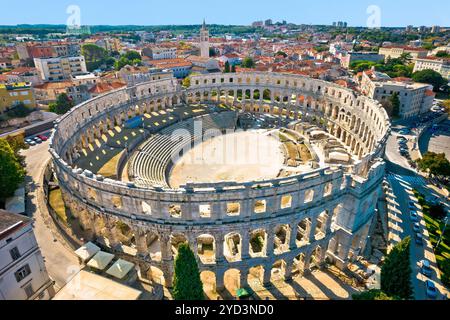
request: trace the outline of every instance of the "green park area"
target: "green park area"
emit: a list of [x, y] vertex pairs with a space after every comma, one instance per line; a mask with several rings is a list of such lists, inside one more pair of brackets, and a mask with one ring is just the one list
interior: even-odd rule
[[413, 191], [418, 200], [419, 204], [421, 205], [427, 229], [429, 233], [430, 241], [434, 250], [438, 266], [441, 273], [441, 279], [443, 284], [448, 288], [450, 287], [450, 226], [445, 227], [445, 210], [441, 204], [432, 203], [426, 200], [425, 197], [416, 190]]

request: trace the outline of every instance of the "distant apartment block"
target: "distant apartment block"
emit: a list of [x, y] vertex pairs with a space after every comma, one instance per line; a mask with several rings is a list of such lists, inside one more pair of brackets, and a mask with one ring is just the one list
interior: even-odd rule
[[149, 66], [164, 70], [169, 70], [173, 72], [173, 76], [177, 78], [184, 78], [188, 76], [191, 72], [193, 64], [185, 59], [177, 58], [175, 59], [171, 59], [151, 60], [146, 62]]
[[142, 52], [145, 56], [149, 57], [153, 60], [171, 59], [175, 59], [177, 56], [177, 48], [175, 47], [152, 47], [150, 48], [144, 48]]
[[444, 58], [434, 57], [430, 57], [415, 59], [414, 72], [429, 69], [433, 70], [441, 74], [442, 76], [450, 81], [450, 59], [448, 58]]
[[86, 74], [87, 72], [86, 64], [85, 60], [83, 56], [74, 56], [70, 57], [48, 58], [35, 58], [34, 62], [42, 80], [47, 81], [59, 81], [69, 79], [74, 76]]
[[31, 83], [20, 82], [22, 83], [18, 83], [0, 84], [0, 114], [8, 110], [21, 103], [30, 108], [36, 108], [36, 103], [33, 90]]
[[39, 58], [51, 58], [72, 56], [76, 56], [80, 55], [81, 49], [80, 44], [73, 42], [56, 42], [52, 43], [40, 43], [38, 44], [34, 43], [30, 43], [18, 44], [16, 47], [17, 52], [20, 60], [23, 60]]
[[428, 112], [432, 106], [435, 95], [433, 92], [433, 86], [431, 85], [413, 82], [411, 79], [405, 78], [391, 78], [386, 74], [370, 70], [362, 73], [362, 77], [360, 86], [363, 94], [382, 103], [388, 101], [391, 96], [395, 93], [398, 93], [400, 102], [399, 116], [402, 118], [410, 118]]
[[399, 58], [404, 54], [410, 54], [412, 59], [423, 58], [427, 56], [428, 52], [428, 50], [421, 48], [402, 46], [387, 46], [385, 47], [381, 47], [379, 50], [379, 54], [384, 55], [386, 59], [391, 58]]
[[376, 62], [383, 61], [384, 59], [384, 55], [374, 52], [356, 52], [350, 51], [352, 52], [349, 52], [341, 58], [341, 65], [345, 68], [349, 68], [352, 62], [357, 61], [369, 61]]
[[50, 300], [54, 295], [53, 281], [48, 276], [42, 255], [33, 232], [32, 223], [32, 219], [21, 215], [0, 210], [0, 300]]

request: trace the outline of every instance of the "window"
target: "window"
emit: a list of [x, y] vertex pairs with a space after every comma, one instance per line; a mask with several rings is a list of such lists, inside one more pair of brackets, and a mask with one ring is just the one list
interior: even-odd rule
[[291, 208], [290, 207], [292, 206], [292, 196], [290, 195], [284, 195], [286, 196], [282, 196], [281, 201], [281, 209]]
[[28, 276], [31, 272], [30, 268], [28, 264], [26, 264], [26, 265], [22, 267], [15, 272], [15, 276], [18, 283]]
[[305, 201], [304, 201], [305, 203], [312, 202], [313, 200], [314, 195], [314, 191], [312, 190], [307, 190], [305, 193]]
[[324, 192], [324, 196], [327, 196], [331, 194], [333, 186], [332, 183], [329, 183], [325, 185]]
[[169, 212], [171, 217], [177, 218], [181, 218], [182, 213], [181, 210], [181, 206], [179, 205], [170, 205], [169, 208]]
[[17, 247], [15, 247], [10, 250], [10, 254], [13, 260], [15, 260], [19, 259], [21, 255]]
[[266, 212], [266, 200], [256, 200], [254, 206], [254, 212], [257, 213], [262, 213]]
[[32, 284], [28, 284], [28, 285], [24, 287], [24, 290], [28, 299], [29, 298], [34, 294], [34, 291], [32, 287]]
[[230, 216], [238, 216], [240, 213], [240, 204], [238, 203], [227, 203], [227, 215]]
[[151, 207], [147, 202], [143, 201], [142, 204], [142, 210], [144, 214], [146, 214], [151, 215], [152, 213]]
[[200, 217], [203, 218], [207, 218], [211, 217], [211, 205], [200, 205], [199, 208]]

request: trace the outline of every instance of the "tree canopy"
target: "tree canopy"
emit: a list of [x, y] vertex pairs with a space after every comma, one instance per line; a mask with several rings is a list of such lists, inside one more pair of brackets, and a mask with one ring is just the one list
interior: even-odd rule
[[418, 166], [420, 170], [424, 171], [428, 171], [430, 175], [437, 176], [441, 176], [450, 177], [450, 163], [443, 152], [439, 154], [432, 152], [426, 152], [421, 159], [417, 161]]
[[380, 290], [374, 289], [372, 290], [367, 291], [357, 294], [353, 294], [352, 297], [353, 300], [396, 300], [395, 298], [388, 295], [382, 291]]
[[20, 102], [9, 110], [7, 112], [6, 110], [6, 115], [10, 118], [23, 118], [29, 115], [33, 110], [24, 105], [22, 102]]
[[13, 195], [15, 191], [18, 187], [23, 181], [25, 176], [25, 170], [16, 155], [13, 149], [5, 139], [0, 139], [0, 203], [2, 203], [9, 197]]
[[122, 55], [121, 55], [119, 59], [115, 61], [114, 66], [117, 71], [118, 71], [127, 65], [141, 65], [142, 63], [142, 58], [140, 54], [138, 52], [131, 50], [126, 53]]
[[412, 271], [410, 263], [410, 237], [407, 237], [397, 244], [386, 257], [385, 261], [381, 269], [381, 289], [387, 296], [398, 297], [401, 299], [409, 299], [413, 296], [413, 291], [411, 283], [411, 277]]
[[88, 70], [91, 71], [98, 69], [101, 65], [111, 66], [114, 64], [115, 60], [113, 57], [109, 56], [108, 51], [101, 47], [94, 44], [84, 44], [82, 47], [82, 54], [86, 60], [86, 65]]
[[250, 57], [248, 56], [244, 58], [241, 64], [242, 67], [245, 68], [253, 68], [255, 67], [255, 63], [253, 59]]
[[391, 104], [392, 108], [392, 116], [394, 117], [398, 117], [400, 112], [400, 103], [399, 94], [396, 92], [389, 97], [389, 100]]
[[175, 270], [173, 296], [175, 300], [204, 300], [203, 285], [200, 278], [200, 274], [194, 254], [187, 243], [183, 243], [178, 248], [178, 253], [175, 259], [174, 266]]
[[441, 86], [447, 84], [447, 80], [444, 79], [441, 74], [433, 70], [429, 69], [425, 69], [425, 70], [415, 72], [412, 76], [412, 79], [417, 82], [430, 84], [433, 85], [435, 93], [436, 92], [438, 92]]
[[49, 108], [50, 112], [53, 112], [60, 115], [64, 114], [74, 107], [74, 103], [72, 99], [67, 96], [67, 94], [63, 93], [59, 95], [58, 94], [57, 101], [54, 103], [50, 103]]
[[230, 73], [230, 65], [228, 61], [226, 61], [224, 67], [224, 73]]

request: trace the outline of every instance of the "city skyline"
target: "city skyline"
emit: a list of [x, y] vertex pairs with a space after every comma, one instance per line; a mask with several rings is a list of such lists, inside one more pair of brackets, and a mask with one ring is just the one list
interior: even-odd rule
[[[266, 9], [270, 3], [250, 1], [243, 3], [233, 0], [229, 1], [226, 7], [212, 8], [208, 1], [202, 0], [191, 3], [175, 0], [170, 4], [153, 1], [138, 1], [132, 6], [126, 3], [115, 0], [108, 2], [107, 14], [97, 14], [105, 10], [104, 2], [89, 2], [85, 0], [72, 1], [62, 0], [55, 5], [54, 1], [44, 0], [39, 2], [30, 2], [23, 6], [23, 2], [17, 3], [8, 3], [9, 12], [18, 13], [2, 17], [1, 25], [34, 24], [66, 24], [74, 12], [67, 9], [71, 6], [78, 6], [80, 10], [80, 21], [82, 25], [190, 25], [200, 24], [205, 18], [207, 23], [227, 25], [249, 25], [254, 21], [271, 19], [275, 22], [285, 20], [291, 23], [299, 24], [330, 25], [335, 21], [347, 21], [349, 26], [365, 27], [369, 18], [374, 13], [370, 6], [377, 6], [380, 10], [380, 21], [382, 27], [403, 27], [409, 25], [417, 26], [421, 25], [430, 26], [435, 25], [450, 26], [450, 17], [441, 13], [450, 11], [450, 3], [445, 1], [438, 1], [427, 4], [427, 10], [420, 10], [423, 3], [416, 0], [390, 2], [386, 0], [372, 1], [367, 0], [359, 1], [345, 1], [327, 4], [328, 10], [324, 11], [320, 3], [308, 3], [304, 1], [286, 0], [268, 13]], [[169, 10], [172, 14], [159, 14], [151, 15], [152, 11], [163, 13]]]

